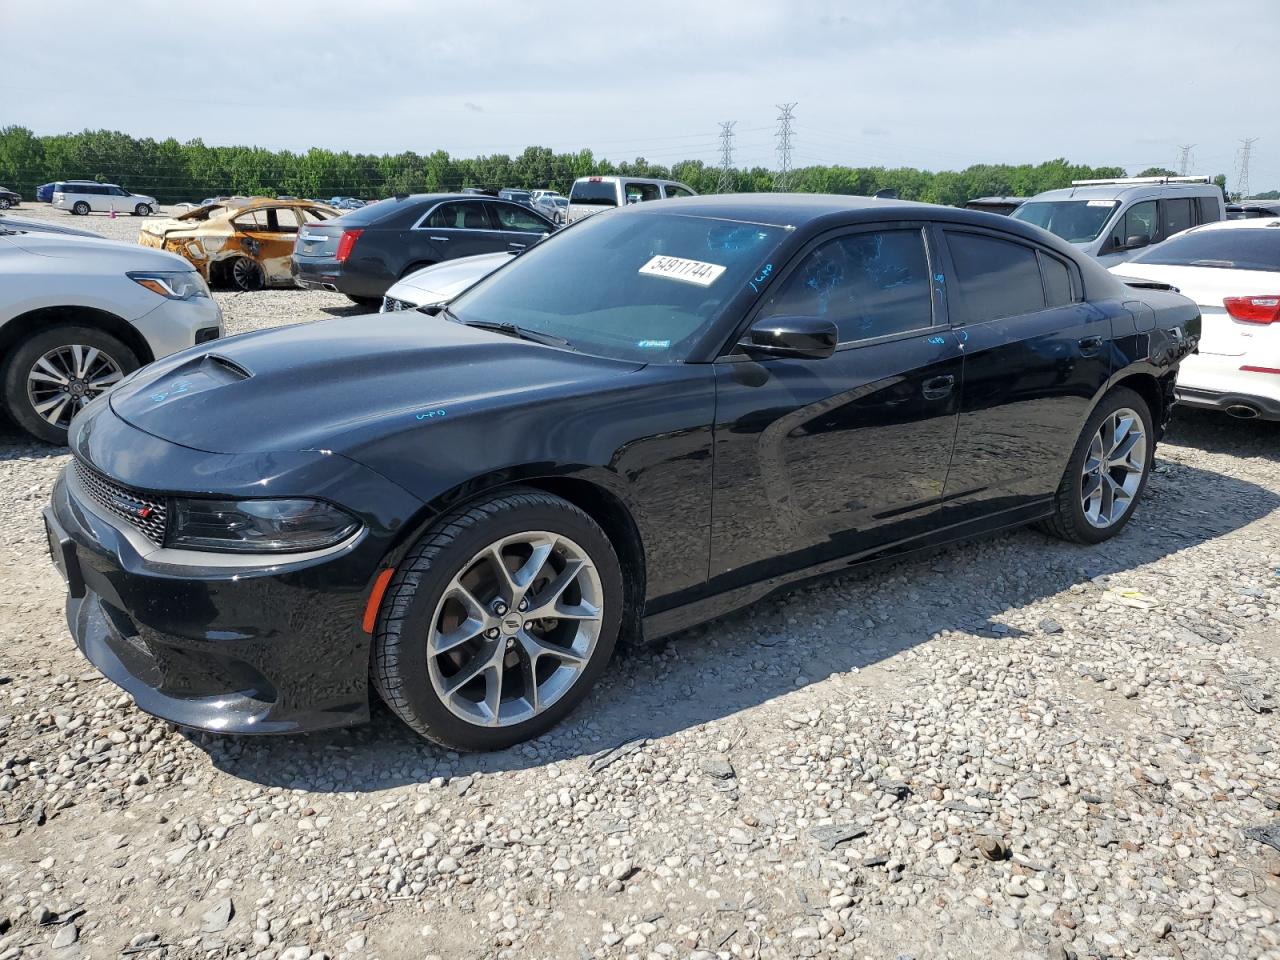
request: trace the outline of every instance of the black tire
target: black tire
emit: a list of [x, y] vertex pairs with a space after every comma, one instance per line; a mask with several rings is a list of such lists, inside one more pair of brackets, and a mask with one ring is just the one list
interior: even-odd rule
[[[1145, 490], [1154, 458], [1155, 439], [1151, 413], [1147, 402], [1133, 390], [1118, 386], [1103, 397], [1086, 423], [1074, 448], [1054, 497], [1054, 513], [1036, 525], [1043, 531], [1066, 541], [1087, 544], [1100, 543], [1118, 534], [1130, 520]], [[1135, 411], [1142, 422], [1145, 435], [1146, 453], [1143, 473], [1131, 505], [1119, 519], [1106, 527], [1095, 526], [1086, 519], [1082, 502], [1082, 486], [1085, 460], [1091, 442], [1105, 419], [1124, 407]]]
[[[441, 745], [460, 750], [493, 750], [506, 748], [544, 733], [566, 716], [584, 698], [607, 665], [615, 648], [620, 625], [623, 598], [622, 575], [617, 556], [607, 536], [587, 514], [563, 499], [535, 489], [517, 487], [460, 508], [441, 518], [415, 545], [399, 565], [383, 599], [375, 630], [372, 669], [374, 685], [387, 705], [418, 734]], [[567, 536], [587, 552], [600, 578], [604, 598], [601, 630], [593, 652], [580, 674], [554, 704], [525, 721], [502, 727], [488, 727], [468, 722], [451, 712], [432, 686], [428, 670], [427, 644], [431, 620], [445, 590], [463, 565], [496, 539], [538, 529]]]
[[67, 325], [44, 329], [16, 345], [11, 352], [3, 371], [4, 400], [8, 412], [16, 424], [40, 440], [64, 446], [68, 438], [65, 425], [53, 425], [36, 411], [27, 388], [27, 378], [39, 359], [58, 347], [76, 344], [95, 348], [110, 357], [125, 376], [141, 365], [133, 351], [119, 339], [96, 328]]
[[10, 200], [6, 197], [0, 197], [0, 210], [5, 210], [9, 209], [12, 205]]
[[382, 302], [382, 297], [377, 297], [357, 296], [350, 294], [344, 294], [350, 301], [358, 305], [366, 307], [379, 307]]
[[74, 204], [72, 208], [72, 215], [87, 216], [91, 210], [90, 206], [87, 202], [79, 201]]
[[134, 207], [134, 216], [146, 217], [150, 216], [152, 212], [151, 206], [145, 203], [140, 203]]
[[248, 257], [239, 256], [232, 260], [226, 268], [226, 274], [233, 288], [246, 292], [250, 292], [263, 289], [265, 285], [265, 275], [260, 265]]

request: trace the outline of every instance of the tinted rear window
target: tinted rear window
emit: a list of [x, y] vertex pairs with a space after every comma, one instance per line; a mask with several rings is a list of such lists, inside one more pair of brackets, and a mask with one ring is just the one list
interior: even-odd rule
[[947, 240], [956, 271], [956, 278], [961, 296], [960, 315], [964, 323], [976, 323], [1038, 311], [1045, 308], [1045, 298], [1036, 252], [1029, 247], [983, 235], [947, 232]]
[[401, 214], [412, 214], [415, 218], [425, 212], [432, 202], [415, 199], [399, 200], [389, 198], [369, 204], [359, 208], [345, 212], [339, 219], [343, 225], [358, 226], [378, 223]]
[[617, 184], [610, 181], [581, 181], [574, 183], [570, 196], [570, 203], [577, 204], [608, 206], [617, 206]]
[[1175, 237], [1153, 247], [1134, 258], [1134, 263], [1142, 263], [1280, 272], [1280, 227], [1246, 228], [1207, 230]]

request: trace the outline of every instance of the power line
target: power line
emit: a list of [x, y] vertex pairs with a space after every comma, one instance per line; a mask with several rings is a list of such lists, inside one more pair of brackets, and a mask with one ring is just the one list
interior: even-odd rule
[[1240, 139], [1241, 147], [1239, 165], [1239, 173], [1237, 178], [1239, 194], [1242, 199], [1250, 196], [1249, 177], [1249, 171], [1250, 161], [1253, 144], [1258, 141], [1259, 137]]
[[779, 161], [779, 169], [775, 182], [774, 190], [780, 192], [786, 192], [790, 190], [792, 165], [792, 122], [794, 118], [793, 111], [797, 103], [791, 103], [776, 105], [780, 111], [777, 138], [777, 149]]
[[720, 122], [721, 161], [720, 172], [716, 188], [716, 193], [726, 193], [733, 192], [735, 184], [733, 165], [733, 145], [734, 131], [737, 121]]
[[1195, 144], [1180, 146], [1179, 174], [1183, 176], [1187, 175], [1189, 170], [1191, 150], [1194, 148]]

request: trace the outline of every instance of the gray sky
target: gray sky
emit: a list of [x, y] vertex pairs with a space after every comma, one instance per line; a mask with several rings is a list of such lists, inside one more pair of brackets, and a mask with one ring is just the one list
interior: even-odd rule
[[1235, 187], [1240, 138], [1257, 136], [1249, 178], [1254, 191], [1280, 188], [1280, 88], [1275, 57], [1256, 38], [1280, 39], [1280, 0], [1081, 0], [1051, 4], [1021, 0], [866, 2], [719, 0], [646, 3], [392, 0], [271, 0], [249, 6], [160, 0], [0, 0], [6, 26], [0, 73], [0, 124], [21, 123], [42, 134], [103, 127], [140, 135], [302, 150], [314, 146], [369, 152], [517, 153], [531, 143], [563, 150], [585, 147], [614, 160], [644, 157], [664, 164], [691, 157], [718, 164], [717, 122], [737, 119], [736, 164], [774, 166], [777, 102], [797, 101], [794, 163], [882, 164], [953, 170], [975, 162], [1034, 162], [1061, 156], [1076, 162], [1175, 167], [1180, 144], [1194, 144], [1192, 172], [1225, 173]]

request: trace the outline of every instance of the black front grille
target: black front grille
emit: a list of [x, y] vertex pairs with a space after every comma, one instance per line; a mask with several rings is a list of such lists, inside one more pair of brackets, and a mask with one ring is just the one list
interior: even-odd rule
[[388, 296], [384, 296], [383, 312], [396, 312], [416, 309], [416, 305], [409, 302]]
[[100, 506], [112, 515], [125, 521], [157, 545], [163, 545], [167, 518], [167, 503], [165, 499], [118, 484], [77, 459], [74, 466], [76, 479], [83, 490]]

